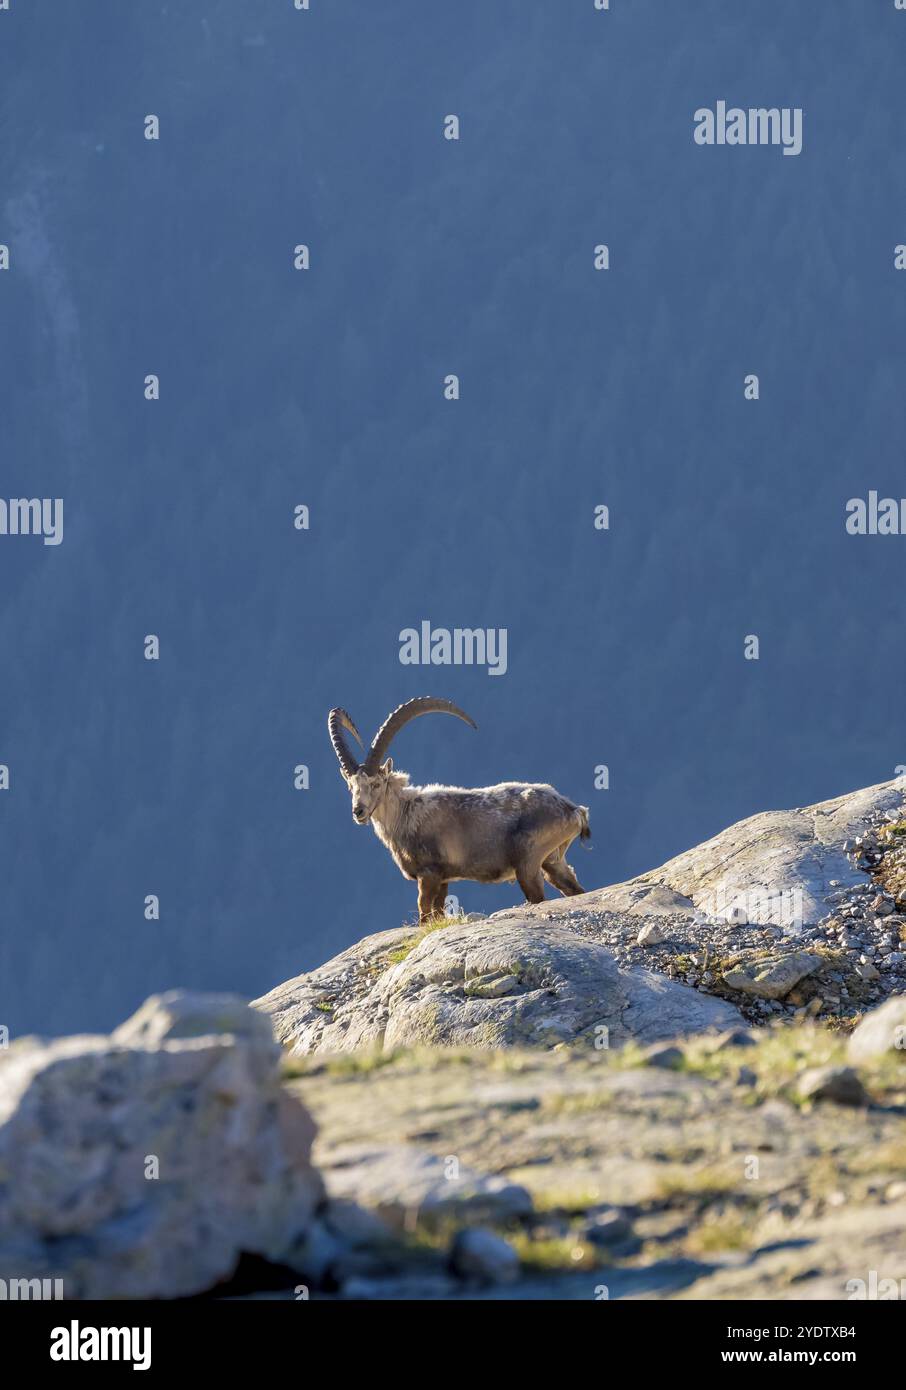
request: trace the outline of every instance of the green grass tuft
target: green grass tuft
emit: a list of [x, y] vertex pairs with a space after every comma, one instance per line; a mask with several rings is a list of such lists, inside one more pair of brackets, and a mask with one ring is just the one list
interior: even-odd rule
[[383, 959], [392, 964], [397, 964], [406, 959], [412, 951], [434, 932], [453, 926], [466, 924], [467, 919], [465, 914], [461, 913], [451, 917], [436, 917], [414, 929], [412, 937], [397, 947], [388, 952]]

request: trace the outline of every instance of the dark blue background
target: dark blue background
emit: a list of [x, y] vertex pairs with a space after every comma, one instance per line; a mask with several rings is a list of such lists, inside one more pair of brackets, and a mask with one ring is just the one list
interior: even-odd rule
[[[393, 705], [420, 692], [455, 698], [478, 719], [479, 733], [442, 718], [420, 720], [400, 737], [393, 756], [419, 780], [543, 779], [591, 807], [596, 850], [572, 856], [587, 888], [636, 874], [757, 809], [809, 802], [890, 777], [905, 758], [904, 538], [848, 538], [843, 509], [850, 496], [906, 494], [905, 275], [893, 271], [893, 246], [906, 240], [906, 17], [885, 0], [616, 0], [607, 14], [587, 0], [317, 0], [302, 14], [288, 0], [16, 1], [0, 18], [0, 232], [13, 264], [0, 278], [0, 493], [65, 498], [64, 544], [0, 537], [0, 752], [13, 784], [0, 798], [0, 1022], [47, 1033], [112, 1026], [152, 991], [178, 985], [255, 993], [412, 914], [415, 896], [370, 832], [355, 828], [324, 725], [329, 705], [345, 703], [368, 736]], [[397, 633], [425, 617], [437, 625], [509, 629], [509, 672], [400, 666]], [[716, 103], [804, 108], [804, 152], [695, 146], [692, 113]], [[491, 911], [519, 899], [516, 890], [463, 886], [464, 907]], [[312, 270], [293, 271], [292, 248], [310, 244]], [[143, 637], [160, 634], [162, 661], [143, 660]], [[161, 375], [161, 402], [143, 400], [146, 373]], [[446, 373], [461, 375], [461, 401], [442, 399]], [[459, 144], [441, 138], [448, 112], [462, 119]], [[612, 270], [594, 273], [596, 243], [610, 245]], [[612, 790], [594, 792], [596, 763], [610, 764]], [[761, 661], [743, 661], [745, 634], [760, 635]], [[308, 763], [312, 789], [293, 791], [292, 768]], [[743, 401], [747, 372], [761, 376], [761, 401]], [[293, 530], [295, 504], [311, 506], [311, 531]], [[593, 507], [610, 505], [612, 530], [594, 531]], [[161, 921], [144, 921], [147, 893], [161, 895]], [[161, 118], [160, 143], [142, 138], [149, 112]]]

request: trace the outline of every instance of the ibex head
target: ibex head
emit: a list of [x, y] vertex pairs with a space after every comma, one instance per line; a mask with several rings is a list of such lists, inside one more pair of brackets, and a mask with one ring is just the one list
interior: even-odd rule
[[360, 825], [366, 825], [380, 803], [393, 770], [392, 760], [388, 757], [382, 761], [394, 737], [411, 719], [430, 712], [442, 712], [455, 715], [476, 729], [475, 721], [450, 701], [431, 697], [419, 697], [402, 704], [390, 714], [375, 736], [363, 763], [359, 763], [342, 732], [348, 730], [363, 748], [362, 740], [349, 714], [339, 706], [331, 710], [328, 717], [329, 734], [341, 768], [341, 772], [351, 792], [353, 819]]

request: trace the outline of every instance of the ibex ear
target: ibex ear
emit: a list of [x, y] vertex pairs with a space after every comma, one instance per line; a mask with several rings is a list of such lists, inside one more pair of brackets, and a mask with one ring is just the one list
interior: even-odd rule
[[381, 767], [381, 771], [386, 775], [393, 771], [393, 767], [392, 758], [388, 757]]

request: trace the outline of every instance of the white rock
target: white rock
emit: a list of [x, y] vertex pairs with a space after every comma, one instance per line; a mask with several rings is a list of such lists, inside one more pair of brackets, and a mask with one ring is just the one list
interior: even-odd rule
[[451, 1267], [458, 1276], [462, 1278], [494, 1283], [510, 1283], [519, 1276], [519, 1260], [517, 1254], [503, 1238], [490, 1231], [480, 1228], [461, 1230], [455, 1238], [450, 1257]]
[[860, 1062], [887, 1054], [900, 1057], [906, 1064], [906, 994], [892, 997], [879, 1007], [866, 1014], [851, 1034], [847, 1046], [847, 1054], [851, 1061]]
[[802, 951], [768, 957], [754, 957], [739, 960], [723, 974], [724, 983], [730, 987], [766, 1000], [776, 1001], [785, 997], [800, 980], [813, 973], [823, 965], [823, 958], [819, 955]]
[[636, 939], [639, 946], [653, 946], [663, 943], [667, 938], [667, 931], [659, 922], [646, 923], [639, 931]]
[[75, 1036], [48, 1042], [30, 1038], [0, 1054], [0, 1171], [4, 1175], [0, 1214], [0, 1277], [62, 1277], [65, 1297], [89, 1299], [178, 1297], [203, 1292], [231, 1275], [242, 1251], [279, 1261], [294, 1243], [304, 1240], [324, 1188], [309, 1158], [315, 1127], [307, 1111], [280, 1080], [280, 1053], [262, 1020], [237, 998], [176, 993], [152, 999], [112, 1036]]

